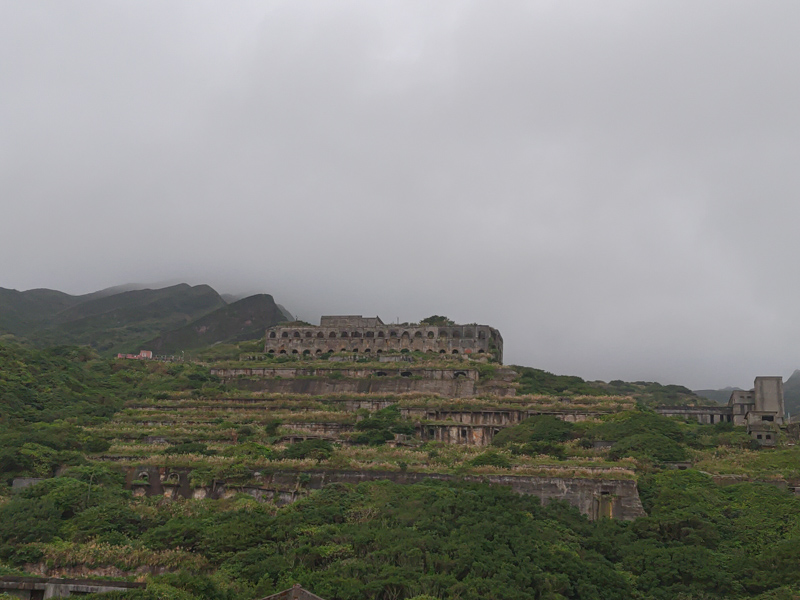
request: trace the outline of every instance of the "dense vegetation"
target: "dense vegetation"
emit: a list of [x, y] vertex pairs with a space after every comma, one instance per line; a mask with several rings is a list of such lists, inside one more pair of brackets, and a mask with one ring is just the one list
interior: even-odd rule
[[82, 467], [28, 489], [0, 507], [0, 557], [12, 566], [45, 559], [54, 566], [115, 564], [129, 570], [141, 565], [169, 567], [172, 573], [153, 577], [148, 590], [128, 593], [127, 598], [198, 598], [211, 599], [255, 598], [300, 583], [328, 600], [399, 599], [425, 594], [436, 598], [557, 599], [793, 598], [789, 590], [800, 590], [800, 499], [769, 485], [747, 484], [720, 487], [699, 472], [662, 472], [642, 480], [642, 494], [650, 515], [631, 523], [603, 520], [592, 523], [569, 506], [554, 502], [542, 509], [537, 498], [517, 496], [505, 488], [485, 485], [433, 482], [408, 486], [379, 482], [354, 486], [332, 485], [291, 506], [278, 509], [243, 496], [224, 501], [182, 501], [174, 503], [132, 498], [112, 470]]
[[124, 400], [152, 396], [178, 389], [210, 392], [221, 389], [217, 381], [209, 375], [207, 369], [195, 365], [180, 363], [149, 363], [130, 361], [125, 364], [99, 358], [90, 348], [60, 347], [41, 350], [14, 345], [0, 345], [0, 477], [4, 482], [16, 475], [51, 476], [59, 466], [85, 463], [84, 453], [102, 452], [110, 447], [108, 441], [90, 432], [86, 427], [99, 424], [111, 417], [122, 407]]
[[[343, 410], [349, 398], [265, 396], [211, 376], [206, 365], [106, 360], [91, 350], [66, 347], [43, 350], [0, 344], [0, 478], [4, 484], [17, 475], [45, 477], [44, 481], [13, 494], [0, 484], [0, 574], [29, 572], [45, 566], [58, 575], [76, 568], [98, 568], [118, 577], [151, 572], [146, 590], [104, 595], [104, 599], [234, 600], [260, 597], [299, 583], [328, 600], [479, 599], [695, 599], [752, 598], [780, 600], [800, 597], [800, 498], [774, 485], [748, 481], [722, 487], [707, 473], [738, 473], [748, 479], [800, 478], [800, 448], [786, 444], [774, 450], [754, 450], [746, 433], [725, 423], [712, 426], [680, 422], [657, 415], [647, 407], [656, 398], [688, 398], [685, 388], [644, 383], [590, 382], [520, 368], [523, 393], [546, 395], [511, 399], [448, 399], [418, 395], [400, 396], [382, 410]], [[508, 488], [449, 480], [402, 486], [385, 481], [326, 487], [287, 507], [259, 502], [243, 492], [221, 500], [173, 500], [135, 496], [124, 484], [125, 467], [136, 464], [187, 468], [194, 488], [226, 481], [231, 491], [252, 483], [260, 471], [284, 469], [301, 471], [300, 486], [308, 470], [347, 469], [464, 474], [548, 474], [591, 477], [637, 478], [647, 516], [631, 522], [591, 521], [563, 503], [541, 506], [537, 498], [514, 495]], [[420, 441], [414, 421], [403, 416], [402, 408], [457, 410], [528, 407], [551, 411], [580, 408], [598, 415], [594, 420], [571, 423], [540, 413], [496, 434], [490, 449]], [[290, 444], [281, 439], [314, 422], [350, 426], [338, 441], [313, 438]], [[671, 470], [669, 462], [692, 461], [699, 469]], [[481, 378], [491, 378], [497, 366], [480, 364]], [[208, 351], [233, 356], [242, 345]], [[609, 396], [614, 388], [639, 400]], [[396, 448], [386, 444], [397, 437], [404, 443]]]
[[691, 405], [698, 404], [715, 404], [705, 398], [699, 397], [686, 387], [677, 385], [664, 385], [653, 382], [625, 382], [617, 379], [607, 383], [600, 381], [588, 382], [577, 376], [555, 375], [544, 370], [516, 365], [512, 368], [520, 374], [518, 394], [557, 394], [599, 396], [608, 395], [628, 395], [636, 397], [641, 403], [651, 406], [677, 404]]

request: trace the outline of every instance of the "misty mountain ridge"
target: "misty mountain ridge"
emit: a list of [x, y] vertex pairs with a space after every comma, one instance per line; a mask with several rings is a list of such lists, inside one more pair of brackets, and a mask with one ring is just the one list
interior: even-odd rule
[[723, 405], [727, 404], [731, 394], [734, 391], [741, 391], [741, 388], [729, 386], [721, 389], [714, 389], [692, 390], [697, 395], [703, 397]]
[[[239, 305], [243, 300], [229, 304], [211, 286], [182, 283], [157, 289], [143, 288], [137, 284], [126, 284], [83, 295], [71, 295], [56, 290], [42, 289], [20, 291], [0, 288], [0, 335], [10, 335], [38, 346], [69, 345], [88, 345], [105, 354], [138, 351], [143, 344], [160, 338], [171, 339], [170, 333], [229, 306]], [[244, 305], [259, 304], [260, 310], [237, 309], [219, 315], [220, 324], [213, 319], [201, 326], [217, 333], [201, 338], [211, 344], [226, 340], [227, 331], [237, 339], [252, 339], [256, 328], [262, 336], [264, 328], [291, 318], [287, 311], [281, 310], [267, 294], [252, 296], [258, 299]], [[197, 348], [197, 342], [190, 342], [184, 333], [176, 338], [188, 343], [187, 348]], [[267, 319], [259, 323], [253, 317]]]
[[286, 320], [286, 316], [270, 294], [257, 294], [227, 305], [186, 325], [168, 332], [146, 343], [147, 348], [158, 354], [175, 354], [182, 351], [198, 349], [223, 342], [239, 342], [258, 339], [264, 336], [265, 329]]

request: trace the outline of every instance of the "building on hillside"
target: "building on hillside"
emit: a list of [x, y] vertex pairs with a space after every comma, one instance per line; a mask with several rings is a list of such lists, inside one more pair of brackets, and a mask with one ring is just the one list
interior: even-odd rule
[[303, 588], [299, 584], [295, 584], [293, 587], [278, 593], [266, 597], [260, 600], [325, 600]]
[[664, 406], [655, 408], [657, 412], [666, 416], [678, 416], [684, 418], [695, 418], [699, 423], [712, 424], [723, 422], [731, 422], [737, 426], [745, 426], [749, 435], [760, 444], [766, 446], [775, 446], [777, 432], [784, 425], [785, 411], [782, 376], [761, 376], [755, 378], [753, 390], [736, 390], [731, 393], [727, 406]]
[[732, 392], [728, 404], [731, 410], [734, 424], [746, 426], [748, 433], [759, 443], [767, 446], [776, 445], [776, 434], [780, 427], [784, 425], [785, 409], [782, 376], [763, 376], [755, 378], [753, 389], [747, 392], [737, 390]]
[[140, 350], [140, 353], [136, 355], [132, 354], [123, 354], [121, 353], [117, 354], [117, 359], [148, 360], [153, 359], [153, 355], [152, 351], [146, 350]]
[[498, 330], [488, 326], [475, 324], [463, 325], [386, 324], [378, 317], [346, 316], [322, 316], [319, 326], [282, 325], [270, 328], [266, 332], [265, 353], [313, 355], [329, 352], [344, 352], [360, 354], [378, 354], [390, 351], [403, 352], [417, 351], [447, 355], [491, 355], [502, 363], [503, 351], [503, 340]]

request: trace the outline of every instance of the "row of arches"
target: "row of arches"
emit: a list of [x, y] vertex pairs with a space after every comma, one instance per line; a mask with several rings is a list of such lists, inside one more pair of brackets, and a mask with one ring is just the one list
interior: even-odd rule
[[[345, 331], [331, 331], [327, 333], [327, 338], [387, 338], [387, 332], [381, 331], [375, 332], [369, 331], [362, 333], [358, 331], [351, 332]], [[424, 333], [418, 330], [414, 331], [403, 330], [401, 333], [399, 330], [388, 330], [388, 338], [424, 338], [433, 339], [437, 337], [436, 333], [430, 330]], [[310, 330], [301, 331], [296, 330], [294, 331], [280, 331], [280, 338], [326, 338], [326, 333], [322, 331], [314, 332]], [[458, 330], [453, 330], [449, 333], [445, 330], [438, 330], [438, 338], [443, 339], [450, 337], [454, 339], [458, 339], [462, 337], [462, 333]], [[463, 338], [475, 338], [475, 332], [470, 329], [466, 329], [463, 334]], [[482, 330], [478, 331], [477, 339], [486, 339], [486, 332]], [[278, 332], [274, 331], [270, 331], [267, 337], [274, 339], [278, 337]]]
[[[269, 354], [279, 354], [284, 355], [288, 354], [308, 356], [312, 354], [311, 350], [307, 349], [300, 351], [296, 349], [289, 351], [285, 349], [276, 350], [270, 349], [266, 352]], [[371, 348], [366, 348], [362, 350], [357, 348], [351, 349], [343, 348], [337, 352], [344, 353], [361, 354], [371, 354]], [[332, 349], [326, 350], [318, 349], [314, 351], [314, 355], [320, 355], [329, 352], [336, 352]], [[459, 349], [454, 349], [449, 353], [455, 355], [461, 354]], [[409, 349], [401, 349], [400, 354], [409, 354]], [[436, 351], [430, 349], [424, 352], [428, 354], [436, 354]], [[379, 355], [384, 352], [379, 348], [374, 354]], [[447, 354], [446, 350], [443, 349], [438, 351], [439, 354]], [[476, 353], [480, 354], [485, 353], [484, 349], [479, 349]]]

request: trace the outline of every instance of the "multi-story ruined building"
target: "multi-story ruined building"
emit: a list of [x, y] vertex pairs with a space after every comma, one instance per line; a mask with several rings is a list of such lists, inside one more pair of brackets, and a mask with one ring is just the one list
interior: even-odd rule
[[755, 378], [753, 390], [736, 390], [731, 393], [727, 406], [660, 406], [655, 410], [664, 416], [679, 416], [685, 418], [696, 418], [698, 422], [710, 424], [722, 422], [733, 422], [734, 426], [746, 426], [748, 434], [761, 445], [770, 446], [775, 445], [777, 432], [784, 423], [785, 411], [782, 376], [763, 376]]
[[491, 355], [502, 363], [503, 351], [503, 339], [498, 330], [488, 326], [475, 324], [463, 325], [400, 325], [386, 324], [378, 317], [346, 316], [323, 316], [319, 326], [276, 326], [267, 330], [264, 352], [276, 354], [301, 354], [312, 355], [330, 352], [344, 352], [362, 354], [378, 354], [389, 352], [417, 351], [447, 355]]

